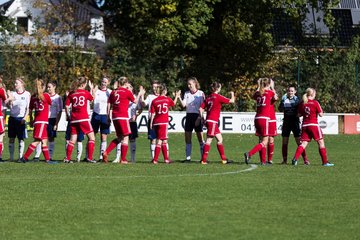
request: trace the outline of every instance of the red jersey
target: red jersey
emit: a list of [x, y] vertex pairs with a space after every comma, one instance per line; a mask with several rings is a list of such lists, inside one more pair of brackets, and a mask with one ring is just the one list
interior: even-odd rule
[[175, 105], [173, 100], [170, 98], [166, 96], [159, 96], [153, 100], [151, 106], [150, 113], [155, 115], [153, 122], [153, 125], [157, 125], [166, 124], [169, 122], [168, 112], [169, 114], [169, 108], [174, 106]]
[[87, 91], [82, 89], [78, 89], [74, 91], [69, 93], [68, 97], [66, 99], [65, 104], [68, 108], [71, 104], [71, 121], [72, 123], [85, 121], [89, 119], [88, 108], [88, 101], [92, 101], [93, 100], [93, 96]]
[[206, 120], [208, 121], [212, 121], [217, 123], [220, 117], [220, 113], [222, 105], [223, 104], [228, 104], [230, 101], [230, 99], [225, 97], [221, 95], [216, 93], [213, 93], [209, 95], [201, 105], [202, 110], [203, 109], [206, 109], [207, 113]]
[[308, 100], [308, 102], [307, 103], [301, 102], [298, 109], [298, 113], [302, 116], [303, 116], [303, 121], [302, 125], [305, 126], [311, 124], [318, 124], [318, 114], [322, 112], [323, 112], [321, 107], [318, 101], [316, 100]]
[[[256, 107], [257, 105], [256, 113], [257, 111], [255, 118], [260, 117], [266, 117], [270, 118], [273, 106], [272, 103], [274, 102], [274, 98], [275, 94], [273, 91], [269, 90], [265, 90], [265, 92], [261, 96], [259, 91], [255, 92], [254, 97], [252, 98], [256, 100]], [[275, 113], [275, 110], [272, 111]]]
[[30, 111], [35, 110], [35, 113], [34, 124], [39, 123], [48, 123], [49, 115], [49, 110], [50, 106], [52, 103], [50, 96], [48, 93], [44, 93], [43, 96], [44, 96], [44, 100], [40, 100], [39, 98], [34, 95], [31, 97], [29, 107]]
[[0, 88], [0, 116], [3, 116], [2, 109], [3, 111], [2, 106], [3, 103], [6, 99], [5, 89], [4, 88]]
[[122, 119], [129, 119], [128, 109], [129, 105], [130, 102], [134, 102], [135, 98], [131, 91], [125, 88], [121, 87], [117, 89], [112, 91], [109, 97], [108, 101], [112, 106], [112, 118], [113, 120]]

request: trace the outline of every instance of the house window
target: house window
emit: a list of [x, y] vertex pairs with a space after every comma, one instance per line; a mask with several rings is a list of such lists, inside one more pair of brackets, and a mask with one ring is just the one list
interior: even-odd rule
[[17, 20], [17, 30], [22, 33], [28, 32], [28, 18], [26, 17], [18, 17]]

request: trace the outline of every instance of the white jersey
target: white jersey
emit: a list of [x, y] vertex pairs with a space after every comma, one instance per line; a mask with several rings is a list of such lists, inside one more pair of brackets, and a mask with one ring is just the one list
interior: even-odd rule
[[145, 106], [148, 106], [149, 111], [148, 115], [149, 119], [151, 117], [150, 110], [151, 108], [151, 104], [154, 99], [158, 97], [157, 95], [153, 94], [149, 94], [146, 98], [144, 102], [145, 102]]
[[93, 112], [94, 112], [100, 115], [106, 115], [107, 113], [107, 105], [109, 97], [111, 93], [111, 91], [110, 89], [102, 90], [98, 89], [95, 93], [94, 99], [94, 103]]
[[50, 97], [52, 101], [52, 104], [50, 105], [49, 112], [49, 118], [56, 118], [59, 112], [62, 112], [63, 106], [63, 102], [62, 97], [57, 94], [55, 94], [51, 96]]
[[26, 113], [29, 108], [30, 100], [31, 96], [29, 92], [27, 91], [25, 91], [21, 93], [17, 93], [16, 91], [12, 91], [11, 94], [13, 98], [13, 101], [11, 102], [10, 109], [10, 116], [13, 117], [21, 118], [25, 116]]
[[186, 112], [189, 113], [199, 113], [199, 110], [201, 105], [205, 99], [205, 95], [203, 91], [199, 90], [198, 90], [194, 93], [189, 92], [191, 91], [186, 91], [184, 95], [184, 100], [183, 98], [182, 102], [186, 107]]
[[133, 103], [135, 102], [130, 102], [128, 110], [129, 117], [130, 121], [131, 121], [134, 116], [136, 116], [137, 111], [138, 109], [142, 109], [142, 107], [140, 103], [140, 102], [137, 104]]

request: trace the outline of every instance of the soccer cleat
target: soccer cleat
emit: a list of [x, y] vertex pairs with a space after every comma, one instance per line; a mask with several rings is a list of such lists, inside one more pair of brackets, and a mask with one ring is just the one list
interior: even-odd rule
[[203, 165], [207, 165], [208, 163], [208, 161], [201, 161], [199, 162]]
[[65, 157], [63, 161], [65, 163], [73, 163], [73, 161], [66, 159]]
[[221, 161], [223, 165], [224, 164], [232, 164], [233, 162], [233, 161], [229, 159], [226, 159]]
[[262, 166], [266, 166], [267, 165], [265, 161], [265, 164], [264, 162], [260, 162], [261, 167]]
[[248, 152], [244, 153], [244, 159], [246, 164], [249, 164], [250, 160], [250, 157]]
[[18, 159], [17, 163], [25, 163], [29, 161], [27, 160], [25, 160], [24, 157], [22, 157]]
[[283, 160], [281, 163], [281, 164], [286, 165], [287, 164], [287, 160]]
[[329, 162], [328, 162], [324, 164], [322, 164], [322, 166], [329, 167], [334, 166], [334, 164]]
[[86, 159], [86, 161], [84, 162], [89, 163], [97, 163], [97, 161], [95, 160]]
[[310, 165], [310, 163], [307, 159], [305, 162], [304, 160], [304, 165]]
[[186, 160], [182, 160], [181, 163], [191, 163], [191, 159], [184, 159]]
[[122, 160], [121, 159], [120, 164], [127, 164], [130, 163], [126, 160]]
[[57, 164], [57, 162], [55, 161], [50, 160], [46, 160], [45, 163], [48, 164]]
[[0, 163], [4, 163], [5, 162], [1, 157], [0, 159]]
[[38, 157], [34, 157], [32, 160], [32, 162], [39, 162], [40, 161]]
[[108, 155], [105, 151], [102, 155], [102, 160], [104, 163], [108, 163]]
[[295, 158], [293, 159], [292, 160], [292, 165], [295, 166], [296, 166], [298, 162], [297, 161]]
[[119, 163], [121, 161], [118, 159], [116, 159], [111, 162], [113, 163]]
[[158, 164], [158, 161], [152, 160], [151, 163], [154, 164]]
[[171, 164], [173, 162], [170, 160], [164, 160], [164, 163], [167, 164]]
[[269, 165], [272, 165], [273, 163], [273, 161], [267, 161], [268, 166]]

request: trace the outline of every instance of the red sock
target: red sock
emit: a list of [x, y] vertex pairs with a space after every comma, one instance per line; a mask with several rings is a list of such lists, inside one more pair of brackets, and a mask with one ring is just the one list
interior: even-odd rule
[[161, 145], [156, 145], [154, 154], [154, 158], [153, 161], [157, 162], [161, 151]]
[[288, 151], [288, 145], [287, 144], [283, 144], [282, 147], [282, 151], [283, 161], [287, 161]]
[[0, 154], [2, 157], [3, 149], [3, 142], [0, 142]]
[[262, 163], [265, 164], [266, 164], [266, 158], [267, 148], [266, 147], [262, 147], [260, 151], [260, 158]]
[[304, 151], [303, 150], [302, 155], [304, 162], [307, 161], [308, 161], [308, 157], [307, 156], [305, 148]]
[[222, 160], [226, 160], [225, 152], [224, 151], [224, 147], [222, 143], [218, 144], [217, 143], [217, 148], [219, 153]]
[[163, 143], [161, 147], [164, 158], [164, 160], [169, 160], [169, 156], [168, 152], [167, 143]]
[[259, 151], [263, 148], [263, 144], [262, 143], [258, 143], [260, 144], [255, 145], [255, 147], [249, 151], [249, 155], [250, 157]]
[[123, 143], [122, 145], [121, 143], [121, 161], [126, 161], [126, 158], [128, 149], [128, 145]]
[[74, 143], [70, 142], [67, 144], [66, 152], [66, 156], [67, 160], [71, 160], [71, 157], [74, 146]]
[[208, 160], [207, 159], [210, 149], [210, 145], [209, 144], [205, 144], [203, 149], [203, 153], [202, 158], [201, 160], [204, 162]]
[[274, 153], [274, 143], [269, 143], [268, 146], [267, 151], [268, 161], [272, 161], [272, 160]]
[[44, 156], [46, 161], [49, 161], [50, 160], [50, 156], [48, 147], [46, 146], [42, 146], [42, 152]]
[[28, 160], [30, 156], [36, 148], [36, 145], [33, 143], [31, 143], [28, 147], [28, 148], [23, 157], [24, 157], [25, 160]]
[[110, 153], [120, 142], [119, 143], [118, 139], [113, 139], [115, 140], [112, 140], [107, 148], [104, 153], [109, 154], [110, 154]]
[[304, 150], [304, 147], [301, 145], [300, 144], [297, 148], [294, 158], [294, 159], [298, 160], [298, 159]]
[[93, 140], [89, 140], [87, 146], [87, 155], [89, 160], [93, 160], [93, 156], [95, 145], [95, 141]]
[[322, 160], [322, 164], [326, 164], [328, 162], [326, 149], [325, 147], [323, 148], [319, 148], [319, 152]]

